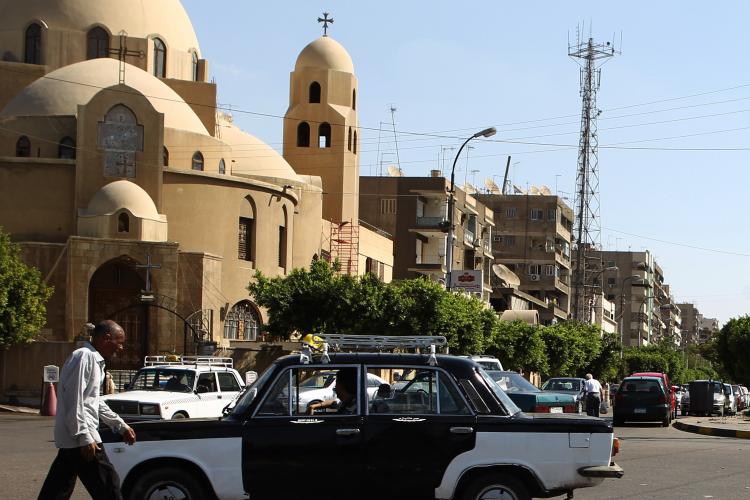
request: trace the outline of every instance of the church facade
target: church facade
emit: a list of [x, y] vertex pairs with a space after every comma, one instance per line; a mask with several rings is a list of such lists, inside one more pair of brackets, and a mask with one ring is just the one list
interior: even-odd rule
[[55, 292], [48, 305], [48, 322], [40, 338], [50, 344], [73, 342], [85, 323], [111, 317], [122, 324], [128, 334], [127, 355], [118, 361], [118, 368], [138, 367], [145, 354], [191, 353], [203, 342], [225, 347], [257, 339], [266, 314], [250, 299], [246, 287], [258, 270], [269, 276], [281, 276], [318, 258], [339, 258], [345, 273], [375, 272], [389, 282], [393, 264], [393, 241], [386, 233], [359, 225], [359, 135], [357, 111], [357, 82], [351, 57], [338, 42], [324, 35], [302, 49], [291, 74], [289, 105], [283, 127], [283, 155], [236, 125], [230, 115], [216, 108], [217, 87], [209, 81], [209, 63], [203, 56], [188, 15], [178, 0], [69, 0], [65, 2], [0, 0], [0, 225], [21, 247], [24, 261], [37, 267]]

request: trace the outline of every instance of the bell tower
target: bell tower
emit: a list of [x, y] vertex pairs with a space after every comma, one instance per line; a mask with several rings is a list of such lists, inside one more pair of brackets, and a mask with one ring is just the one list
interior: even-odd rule
[[[289, 107], [285, 115], [283, 156], [298, 174], [318, 176], [322, 178], [323, 194], [323, 218], [340, 224], [344, 222], [358, 224], [359, 166], [359, 150], [360, 132], [358, 128], [357, 105], [357, 83], [351, 57], [341, 44], [324, 34], [303, 49], [297, 59], [294, 70], [291, 74]], [[326, 13], [323, 19], [325, 34], [332, 20]]]

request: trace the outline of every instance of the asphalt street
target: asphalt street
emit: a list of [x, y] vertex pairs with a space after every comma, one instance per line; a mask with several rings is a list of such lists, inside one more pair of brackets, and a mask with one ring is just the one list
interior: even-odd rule
[[[615, 429], [622, 442], [622, 451], [614, 460], [626, 470], [624, 478], [608, 480], [596, 488], [576, 490], [575, 499], [676, 499], [725, 499], [750, 498], [750, 440], [704, 436], [644, 423]], [[56, 452], [52, 441], [53, 419], [30, 415], [0, 414], [0, 460], [4, 465], [0, 470], [0, 498], [32, 499], [36, 497]], [[89, 498], [79, 482], [73, 499], [80, 500]]]

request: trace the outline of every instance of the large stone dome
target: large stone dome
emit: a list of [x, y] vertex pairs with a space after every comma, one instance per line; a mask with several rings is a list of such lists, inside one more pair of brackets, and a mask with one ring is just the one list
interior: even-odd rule
[[[104, 58], [86, 61], [63, 67], [40, 78], [29, 85], [12, 99], [0, 113], [0, 117], [41, 116], [76, 116], [78, 104], [85, 105], [102, 90], [119, 84], [119, 60]], [[204, 135], [209, 135], [205, 127], [189, 105], [174, 91], [159, 79], [132, 65], [127, 65], [125, 75], [125, 84], [146, 97], [157, 111], [164, 114], [164, 127], [187, 131]]]
[[92, 198], [87, 208], [88, 215], [92, 216], [111, 215], [122, 209], [127, 209], [132, 214], [137, 217], [149, 219], [158, 219], [159, 215], [156, 207], [153, 201], [146, 191], [136, 184], [126, 180], [119, 180], [110, 183], [102, 187]]
[[328, 36], [322, 36], [308, 45], [300, 52], [295, 65], [295, 71], [305, 68], [327, 69], [350, 73], [354, 74], [354, 68], [352, 58], [342, 45]]
[[144, 38], [157, 35], [164, 40], [169, 49], [176, 49], [184, 52], [195, 50], [200, 54], [198, 41], [192, 24], [184, 8], [179, 0], [0, 0], [0, 23], [3, 31], [23, 31], [32, 21], [42, 21], [50, 30], [85, 32], [97, 25], [104, 26], [114, 37], [123, 29], [132, 37]]

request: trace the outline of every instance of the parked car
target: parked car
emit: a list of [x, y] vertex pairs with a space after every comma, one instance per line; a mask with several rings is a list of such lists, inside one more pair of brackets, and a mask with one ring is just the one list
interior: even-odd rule
[[677, 417], [676, 404], [676, 397], [675, 392], [672, 388], [668, 375], [666, 373], [658, 372], [639, 372], [631, 374], [631, 377], [638, 376], [657, 377], [661, 379], [667, 394], [668, 401], [670, 404], [670, 419]]
[[732, 388], [736, 403], [736, 410], [737, 412], [741, 411], [745, 409], [744, 402], [744, 396], [741, 389], [739, 385], [733, 383]]
[[[122, 481], [122, 492], [127, 500], [150, 498], [286, 499], [293, 498], [426, 498], [477, 500], [500, 497], [522, 499], [572, 494], [575, 489], [600, 485], [605, 478], [622, 476], [624, 471], [611, 460], [620, 447], [609, 422], [575, 415], [524, 414], [477, 363], [457, 356], [377, 352], [383, 336], [372, 337], [372, 353], [334, 353], [289, 355], [278, 359], [244, 393], [225, 418], [178, 421], [138, 422], [132, 424], [139, 441], [127, 447], [118, 434], [103, 430], [103, 445]], [[300, 382], [322, 371], [355, 370], [357, 386], [354, 404], [344, 412], [307, 414], [307, 410], [292, 404], [292, 396]], [[427, 380], [428, 391], [416, 383], [394, 390], [395, 374], [415, 369], [415, 379]], [[365, 373], [375, 373], [391, 384], [381, 386], [371, 399], [365, 389]], [[335, 470], [335, 484], [314, 484], [304, 478], [328, 477]], [[412, 341], [428, 353], [427, 337]], [[356, 346], [361, 349], [366, 339], [357, 339]], [[279, 481], [281, 470], [287, 479]]]
[[750, 392], [746, 386], [743, 385], [739, 385], [743, 400], [743, 409], [749, 409], [750, 407]]
[[696, 380], [689, 383], [689, 415], [707, 416], [713, 414], [721, 416], [725, 415], [728, 411], [728, 401], [724, 391], [724, 386], [720, 381], [708, 380]]
[[674, 417], [676, 418], [678, 414], [682, 413], [682, 403], [685, 396], [687, 392], [684, 387], [685, 386], [679, 385], [681, 386], [673, 386], [673, 390], [675, 395], [676, 400], [676, 404]]
[[577, 413], [576, 399], [573, 395], [540, 390], [519, 374], [511, 371], [487, 371], [488, 375], [504, 390], [517, 406], [524, 412], [561, 413]]
[[220, 417], [224, 408], [234, 401], [244, 386], [243, 381], [238, 372], [232, 368], [233, 362], [231, 358], [182, 356], [170, 361], [164, 356], [147, 356], [144, 361], [145, 366], [139, 370], [124, 392], [101, 397], [109, 407], [127, 421], [189, 418], [202, 417]]
[[723, 386], [724, 393], [726, 397], [726, 401], [725, 414], [730, 415], [735, 415], [737, 412], [737, 404], [736, 395], [733, 388], [731, 384], [724, 383]]
[[[336, 398], [336, 383], [335, 379], [336, 371], [332, 370], [318, 373], [302, 381], [299, 385], [299, 398], [300, 406], [306, 407], [310, 404]], [[388, 384], [385, 380], [369, 372], [366, 377], [367, 379], [367, 392], [370, 397], [374, 396], [381, 384]], [[294, 393], [293, 398], [298, 397]]]
[[549, 379], [542, 385], [541, 390], [557, 393], [568, 394], [575, 397], [575, 412], [580, 413], [585, 412], [585, 389], [584, 384], [585, 380], [581, 378], [563, 377], [554, 377]]
[[665, 386], [661, 377], [641, 376], [630, 376], [623, 380], [615, 398], [613, 417], [613, 425], [620, 426], [629, 421], [659, 421], [665, 427], [669, 426], [672, 413], [668, 395], [671, 391]]
[[459, 356], [461, 357], [468, 358], [472, 360], [481, 366], [486, 370], [497, 370], [501, 371], [504, 370], [503, 366], [499, 359], [493, 356], [485, 355], [473, 355], [469, 356]]
[[689, 390], [684, 390], [682, 395], [680, 409], [681, 415], [684, 416], [690, 415], [690, 394]]

